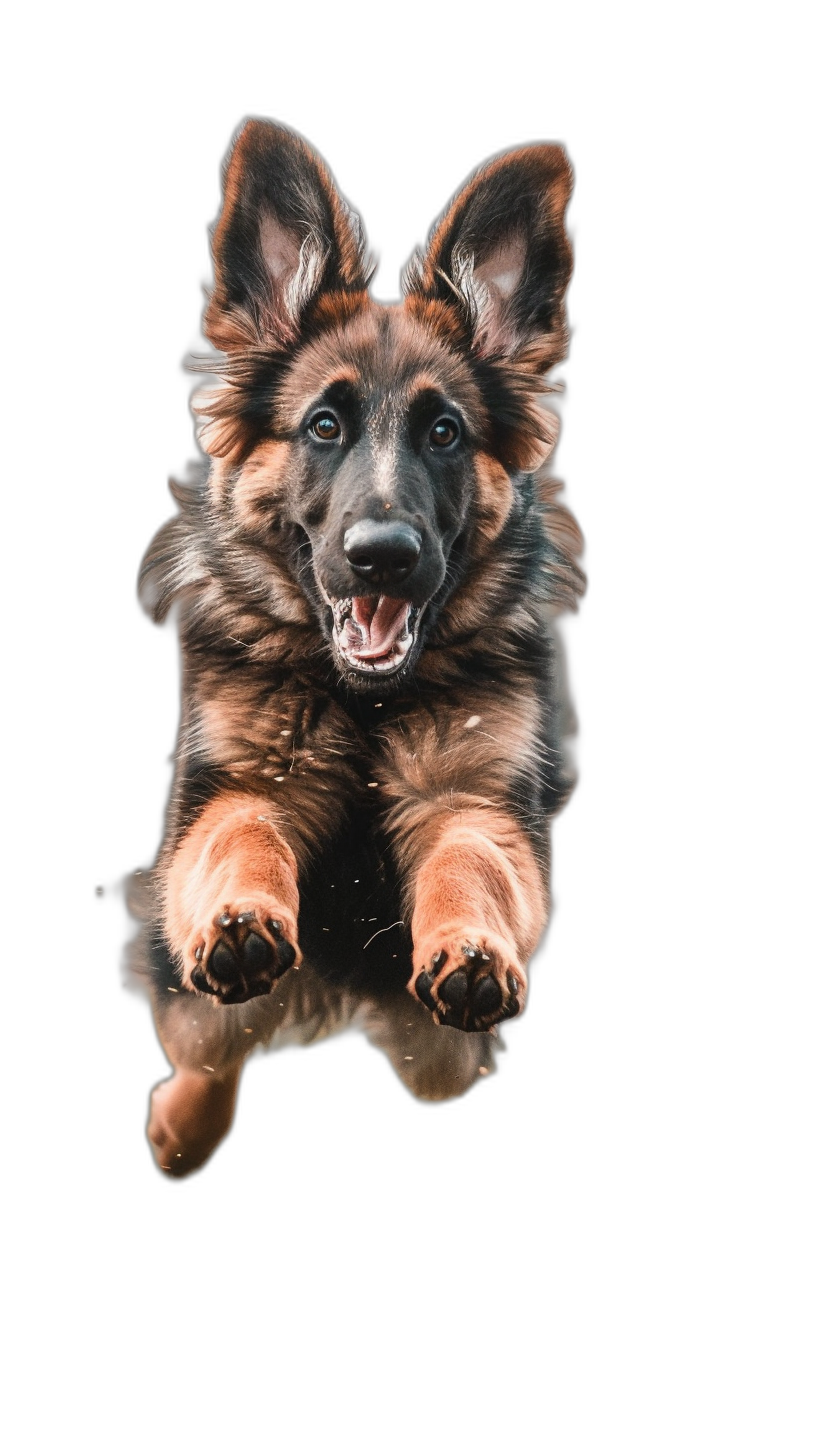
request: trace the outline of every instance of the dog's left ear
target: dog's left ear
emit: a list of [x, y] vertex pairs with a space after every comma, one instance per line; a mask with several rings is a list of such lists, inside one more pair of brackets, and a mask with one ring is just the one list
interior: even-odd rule
[[475, 173], [436, 225], [424, 255], [418, 254], [409, 264], [404, 280], [407, 297], [443, 303], [454, 308], [475, 352], [486, 359], [505, 360], [533, 373], [541, 373], [563, 356], [567, 342], [563, 297], [571, 274], [572, 254], [563, 221], [572, 186], [572, 171], [564, 150], [556, 145], [534, 145], [505, 154]]

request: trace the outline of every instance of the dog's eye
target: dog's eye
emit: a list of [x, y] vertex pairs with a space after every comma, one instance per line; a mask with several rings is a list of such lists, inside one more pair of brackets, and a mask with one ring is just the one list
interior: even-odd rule
[[448, 418], [442, 418], [435, 423], [431, 429], [428, 442], [433, 446], [446, 448], [452, 445], [459, 437], [459, 430], [454, 421]]
[[334, 415], [324, 411], [314, 417], [310, 423], [309, 428], [312, 434], [317, 438], [323, 441], [330, 441], [338, 439], [341, 434], [340, 424]]

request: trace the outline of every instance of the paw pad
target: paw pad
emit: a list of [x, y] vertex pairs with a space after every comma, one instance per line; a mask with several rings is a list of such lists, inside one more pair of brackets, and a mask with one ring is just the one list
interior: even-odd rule
[[214, 919], [215, 937], [209, 947], [206, 943], [196, 947], [194, 954], [196, 964], [189, 977], [197, 993], [211, 996], [223, 1004], [234, 1004], [267, 994], [282, 974], [292, 966], [296, 957], [295, 947], [283, 935], [280, 921], [271, 918], [262, 923], [252, 911], [243, 911], [236, 915], [226, 909]]
[[459, 948], [454, 969], [447, 969], [453, 954], [443, 949], [432, 956], [428, 966], [422, 968], [414, 984], [415, 993], [441, 1024], [469, 1031], [484, 1030], [498, 1022], [515, 1016], [520, 1011], [519, 978], [512, 972], [503, 970], [498, 957], [485, 948], [466, 943]]

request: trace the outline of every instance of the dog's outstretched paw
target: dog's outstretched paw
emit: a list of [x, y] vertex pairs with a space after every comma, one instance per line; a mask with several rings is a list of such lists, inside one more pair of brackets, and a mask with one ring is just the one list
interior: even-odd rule
[[509, 949], [491, 937], [474, 933], [467, 937], [446, 935], [443, 944], [425, 959], [409, 984], [409, 989], [431, 1012], [438, 1023], [466, 1031], [484, 1031], [499, 1022], [517, 1016], [523, 1007], [527, 987], [526, 976]]
[[299, 958], [294, 927], [287, 924], [281, 913], [269, 913], [269, 907], [242, 908], [225, 905], [215, 916], [207, 930], [192, 938], [184, 958], [184, 980], [191, 990], [214, 998], [222, 1004], [235, 1004], [269, 993], [275, 983]]

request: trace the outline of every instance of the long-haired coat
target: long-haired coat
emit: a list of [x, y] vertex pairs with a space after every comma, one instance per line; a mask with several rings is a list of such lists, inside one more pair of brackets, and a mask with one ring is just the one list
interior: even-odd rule
[[541, 405], [546, 373], [566, 352], [564, 295], [572, 264], [564, 223], [572, 172], [560, 146], [534, 145], [500, 156], [471, 177], [406, 270], [404, 302], [390, 307], [372, 301], [363, 235], [318, 157], [301, 139], [274, 123], [250, 121], [241, 129], [225, 167], [223, 208], [213, 238], [215, 282], [205, 315], [206, 334], [218, 351], [219, 386], [197, 402], [210, 467], [198, 482], [173, 488], [181, 510], [158, 534], [142, 565], [142, 595], [158, 620], [177, 603], [183, 651], [183, 708], [167, 831], [155, 870], [143, 880], [140, 967], [148, 974], [159, 1035], [175, 1070], [154, 1092], [149, 1133], [160, 1167], [178, 1175], [201, 1164], [230, 1125], [242, 1061], [257, 1043], [309, 1037], [359, 1018], [417, 1095], [442, 1098], [462, 1091], [492, 1065], [490, 1029], [525, 1006], [528, 961], [547, 919], [548, 821], [569, 790], [560, 752], [561, 701], [549, 620], [581, 591], [577, 529], [541, 470], [555, 440], [556, 421]]

